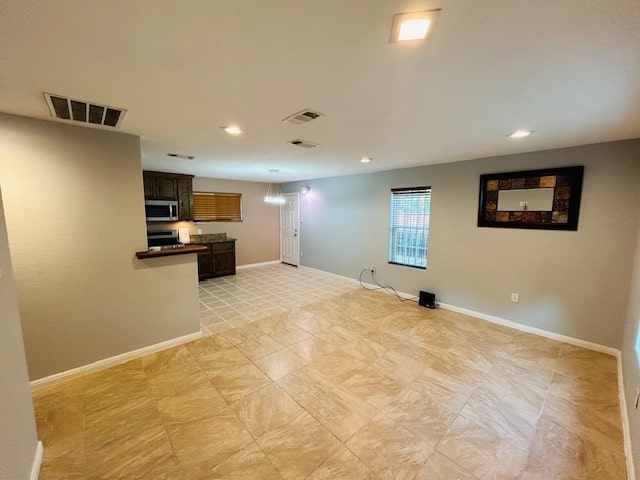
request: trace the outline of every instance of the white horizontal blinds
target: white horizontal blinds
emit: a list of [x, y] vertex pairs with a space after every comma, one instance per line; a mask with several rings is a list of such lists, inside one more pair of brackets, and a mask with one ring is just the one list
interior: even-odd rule
[[241, 221], [241, 194], [237, 193], [194, 192], [193, 196], [194, 218], [195, 221]]
[[427, 262], [427, 251], [431, 187], [415, 187], [413, 188], [400, 188], [391, 190], [389, 258], [389, 262], [404, 265], [422, 268], [426, 268]]

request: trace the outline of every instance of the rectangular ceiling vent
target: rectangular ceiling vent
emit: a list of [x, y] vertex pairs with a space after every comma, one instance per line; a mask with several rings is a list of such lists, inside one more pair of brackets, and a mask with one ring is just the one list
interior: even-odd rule
[[301, 147], [306, 148], [314, 148], [319, 146], [319, 144], [311, 142], [298, 139], [296, 139], [288, 142], [287, 143]]
[[126, 113], [125, 109], [77, 100], [58, 95], [51, 94], [44, 92], [45, 99], [49, 108], [52, 117], [64, 120], [70, 120], [79, 122], [112, 127], [119, 127]]
[[306, 109], [285, 118], [282, 121], [286, 123], [297, 125], [303, 124], [315, 119], [321, 116], [325, 116], [323, 114], [309, 109]]

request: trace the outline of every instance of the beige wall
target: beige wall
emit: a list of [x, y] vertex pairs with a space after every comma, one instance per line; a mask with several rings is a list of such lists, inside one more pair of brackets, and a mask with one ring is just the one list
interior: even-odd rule
[[[470, 161], [292, 183], [283, 186], [283, 191], [299, 191], [306, 182], [312, 189], [310, 198], [301, 197], [301, 247], [304, 265], [356, 278], [364, 266], [376, 266], [378, 281], [414, 295], [420, 290], [434, 291], [441, 302], [496, 316], [527, 325], [620, 349], [639, 221], [640, 165], [640, 139], [579, 147], [481, 159]], [[480, 174], [572, 165], [586, 165], [578, 232], [476, 227]], [[390, 187], [432, 186], [431, 220], [427, 271], [387, 264]], [[520, 293], [520, 304], [510, 303], [510, 292]]]
[[196, 255], [189, 255], [140, 261], [135, 258], [134, 252], [147, 249], [139, 138], [131, 135], [0, 114], [0, 180], [3, 190], [8, 234], [15, 274], [30, 377], [36, 379], [149, 345], [199, 331]]
[[14, 283], [2, 203], [2, 197], [0, 191], [0, 479], [28, 480], [30, 476], [37, 444], [37, 435], [30, 388], [29, 387], [27, 369], [17, 301], [17, 293]]
[[279, 210], [277, 206], [266, 204], [263, 200], [267, 190], [267, 184], [262, 183], [195, 177], [193, 184], [194, 191], [221, 192], [242, 193], [242, 222], [200, 222], [194, 225], [193, 234], [197, 229], [201, 229], [203, 233], [225, 233], [229, 236], [237, 239], [236, 246], [236, 259], [237, 265], [243, 265], [276, 260], [280, 259], [279, 248]]

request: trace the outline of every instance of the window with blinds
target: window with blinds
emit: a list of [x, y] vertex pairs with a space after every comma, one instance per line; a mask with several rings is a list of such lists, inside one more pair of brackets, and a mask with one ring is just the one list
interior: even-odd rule
[[389, 263], [426, 269], [427, 263], [427, 250], [431, 193], [431, 187], [414, 187], [412, 188], [403, 188], [391, 189], [390, 211], [389, 248]]
[[193, 192], [194, 221], [242, 221], [241, 199], [242, 195], [238, 193], [197, 192]]

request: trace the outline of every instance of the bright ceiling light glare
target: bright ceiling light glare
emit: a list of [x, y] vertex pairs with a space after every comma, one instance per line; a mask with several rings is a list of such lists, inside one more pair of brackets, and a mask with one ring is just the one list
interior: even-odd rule
[[531, 135], [532, 131], [526, 130], [518, 130], [508, 135], [511, 138], [517, 139], [519, 138], [523, 138], [528, 136]]
[[427, 35], [431, 20], [425, 19], [419, 19], [415, 20], [407, 20], [401, 23], [398, 37], [398, 41], [419, 40], [424, 39]]
[[372, 157], [361, 157], [360, 162], [363, 163], [369, 163], [372, 159]]
[[219, 128], [223, 129], [227, 134], [232, 135], [239, 135], [243, 133], [243, 130], [236, 126], [225, 126]]
[[437, 19], [440, 12], [440, 10], [427, 11], [398, 14], [394, 15], [393, 19], [390, 43], [394, 43], [412, 41], [419, 41], [427, 39], [431, 36]]

